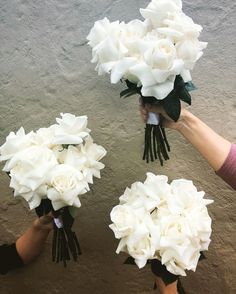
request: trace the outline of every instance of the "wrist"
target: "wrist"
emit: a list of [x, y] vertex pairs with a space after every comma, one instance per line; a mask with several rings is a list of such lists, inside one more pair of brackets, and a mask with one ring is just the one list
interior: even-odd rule
[[177, 130], [182, 134], [184, 134], [187, 129], [191, 128], [191, 126], [193, 126], [196, 121], [196, 118], [192, 113], [185, 109], [182, 109], [181, 111], [181, 115], [179, 120], [176, 125], [176, 130]]

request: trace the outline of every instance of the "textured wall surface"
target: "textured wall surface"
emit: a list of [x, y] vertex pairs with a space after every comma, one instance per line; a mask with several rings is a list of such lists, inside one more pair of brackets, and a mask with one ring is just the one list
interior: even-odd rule
[[[162, 169], [157, 163], [146, 165], [141, 160], [143, 126], [138, 113], [138, 101], [135, 97], [125, 100], [119, 99], [119, 93], [123, 88], [122, 84], [110, 85], [108, 77], [98, 77], [91, 62], [91, 52], [86, 43], [86, 37], [95, 20], [108, 16], [112, 20], [118, 19], [127, 21], [139, 17], [138, 7], [144, 7], [149, 1], [138, 0], [0, 0], [0, 145], [11, 130], [16, 130], [23, 125], [27, 131], [51, 124], [60, 112], [70, 112], [78, 115], [87, 114], [89, 118], [89, 126], [96, 141], [108, 150], [102, 179], [95, 182], [93, 192], [82, 196], [82, 206], [74, 227], [80, 239], [83, 253], [78, 264], [71, 262], [67, 269], [50, 261], [51, 237], [50, 237], [41, 256], [33, 264], [4, 276], [0, 277], [0, 294], [60, 294], [64, 293], [97, 294], [111, 294], [153, 293], [152, 287], [153, 277], [148, 267], [140, 270], [136, 267], [122, 265], [125, 255], [116, 255], [115, 250], [118, 243], [108, 227], [110, 209], [118, 203], [118, 198], [127, 186], [137, 180], [144, 180], [147, 171], [168, 175], [170, 179], [184, 177], [193, 180], [198, 187], [206, 191], [208, 197], [216, 200], [209, 208], [213, 221], [213, 234], [210, 249], [207, 253], [207, 260], [198, 265], [197, 273], [191, 273], [182, 280], [188, 294], [236, 294], [236, 238], [235, 219], [236, 203], [235, 192], [221, 180], [190, 145], [175, 131], [167, 131], [172, 146], [171, 159]], [[196, 22], [203, 25], [204, 29], [201, 40], [210, 42], [202, 59], [197, 65], [193, 74], [193, 79], [198, 88], [193, 95], [192, 112], [196, 114], [220, 134], [235, 142], [236, 102], [235, 103], [236, 77], [235, 29], [236, 15], [235, 0], [184, 0], [184, 11], [193, 17]], [[0, 208], [0, 242], [11, 242], [24, 232], [35, 217], [34, 211], [30, 212], [25, 202], [13, 198], [8, 177], [1, 171], [0, 184], [1, 189]]]

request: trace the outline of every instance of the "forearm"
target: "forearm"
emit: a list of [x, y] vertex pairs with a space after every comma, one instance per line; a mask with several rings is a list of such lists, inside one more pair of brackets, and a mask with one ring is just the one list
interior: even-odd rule
[[50, 231], [51, 230], [44, 229], [46, 230], [39, 229], [34, 223], [31, 228], [26, 231], [16, 242], [16, 247], [17, 251], [24, 263], [24, 264], [28, 264], [29, 263], [33, 260], [39, 255], [46, 240]]
[[186, 109], [183, 113], [182, 119], [178, 124], [177, 129], [199, 152], [208, 162], [213, 168], [216, 171], [220, 169], [226, 159], [231, 147], [231, 143], [216, 133], [209, 127], [199, 119], [189, 112]]

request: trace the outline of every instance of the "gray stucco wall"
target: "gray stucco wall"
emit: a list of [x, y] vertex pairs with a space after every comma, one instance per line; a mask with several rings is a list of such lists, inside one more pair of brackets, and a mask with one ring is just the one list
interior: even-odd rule
[[[87, 34], [95, 21], [107, 16], [112, 20], [118, 19], [127, 21], [139, 17], [138, 7], [145, 7], [148, 1], [141, 0], [30, 0], [0, 0], [0, 145], [4, 142], [6, 135], [24, 125], [27, 131], [51, 124], [60, 112], [70, 112], [78, 115], [87, 114], [89, 118], [89, 126], [96, 141], [108, 150], [102, 179], [94, 183], [94, 192], [82, 196], [82, 206], [74, 227], [82, 244], [83, 253], [78, 264], [70, 263], [67, 269], [50, 261], [51, 238], [49, 238], [42, 254], [33, 264], [0, 278], [0, 294], [40, 294], [51, 293], [110, 294], [153, 293], [152, 287], [153, 277], [148, 267], [140, 270], [136, 267], [122, 265], [125, 255], [116, 255], [115, 250], [118, 243], [108, 227], [110, 210], [116, 204], [125, 187], [138, 180], [143, 180], [147, 171], [168, 175], [170, 179], [184, 177], [193, 180], [198, 187], [206, 191], [208, 197], [216, 200], [209, 208], [213, 221], [213, 234], [210, 249], [207, 253], [207, 260], [198, 265], [197, 273], [191, 273], [182, 280], [188, 294], [236, 294], [236, 246], [235, 212], [236, 208], [235, 192], [221, 180], [190, 145], [174, 131], [167, 131], [172, 146], [171, 159], [162, 169], [157, 163], [146, 165], [141, 160], [143, 125], [139, 117], [136, 98], [121, 100], [118, 93], [124, 88], [121, 84], [111, 85], [108, 77], [98, 77], [90, 63], [91, 51], [85, 44]], [[236, 80], [235, 59], [235, 25], [236, 15], [235, 0], [185, 0], [183, 10], [204, 27], [202, 40], [210, 42], [203, 57], [197, 65], [193, 74], [193, 79], [198, 88], [193, 95], [193, 105], [190, 109], [219, 133], [231, 141], [236, 141], [235, 125], [236, 119], [235, 84]], [[11, 242], [24, 232], [35, 217], [35, 213], [29, 211], [26, 203], [13, 198], [9, 185], [8, 177], [1, 171], [0, 184], [1, 190], [0, 213], [0, 242]]]

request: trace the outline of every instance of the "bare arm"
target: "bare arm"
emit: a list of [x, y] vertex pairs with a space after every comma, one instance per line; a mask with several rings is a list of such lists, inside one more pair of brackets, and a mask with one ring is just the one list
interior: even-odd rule
[[47, 238], [49, 233], [53, 227], [52, 222], [52, 217], [50, 216], [43, 216], [38, 219], [34, 221], [33, 225], [16, 241], [16, 249], [24, 264], [28, 264], [29, 263], [37, 257], [40, 253]]
[[178, 122], [173, 122], [167, 115], [162, 108], [154, 106], [145, 106], [147, 107], [140, 106], [140, 109], [143, 120], [146, 121], [147, 117], [149, 111], [160, 113], [164, 119], [164, 126], [174, 129], [180, 132], [198, 151], [207, 161], [214, 170], [217, 171], [220, 169], [226, 159], [231, 147], [231, 143], [216, 133], [209, 127], [203, 122], [187, 110], [186, 109], [182, 109], [180, 118]]
[[207, 161], [214, 170], [217, 171], [220, 169], [226, 159], [231, 147], [231, 143], [219, 135], [215, 132], [203, 122], [187, 110], [183, 110], [182, 118], [178, 124], [177, 129], [198, 151]]

